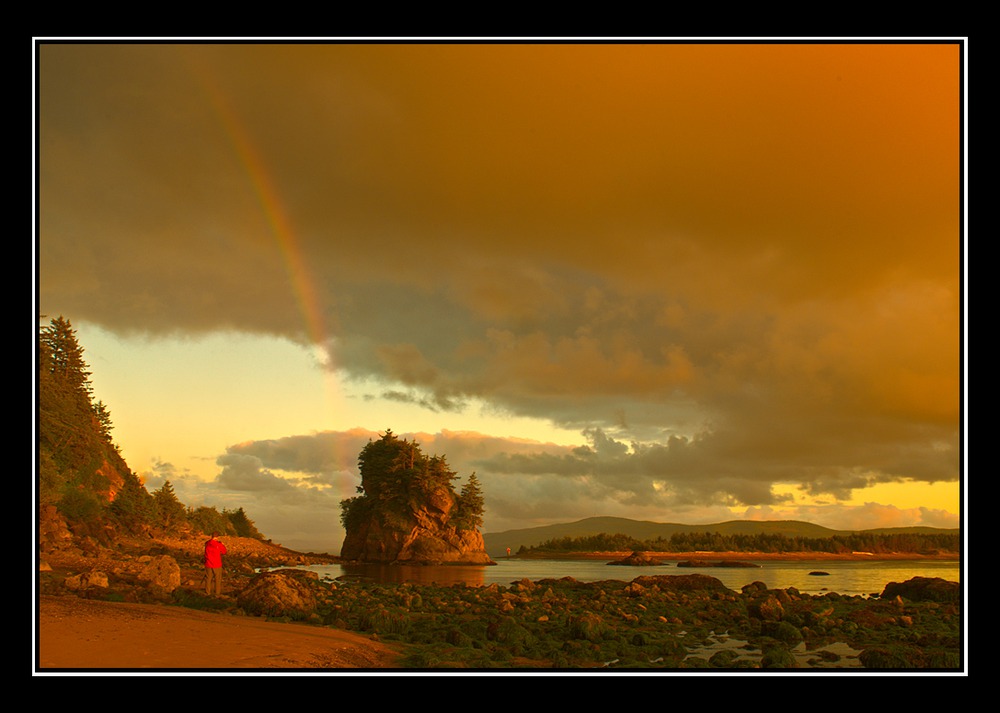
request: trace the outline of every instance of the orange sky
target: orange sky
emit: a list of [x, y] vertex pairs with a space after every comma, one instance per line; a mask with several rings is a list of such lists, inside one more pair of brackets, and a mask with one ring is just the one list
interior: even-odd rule
[[[821, 522], [955, 525], [959, 514], [962, 79], [963, 43], [256, 44], [165, 45], [40, 43], [38, 47], [38, 310], [64, 316], [92, 338], [84, 343], [131, 466], [156, 483], [169, 475], [182, 496], [232, 502], [277, 486], [321, 512], [353, 489], [353, 460], [367, 432], [420, 433], [442, 445], [461, 475], [475, 469], [487, 492], [487, 530], [606, 513], [663, 521], [709, 521], [769, 513]], [[267, 443], [292, 437], [305, 454], [310, 436], [345, 451], [319, 464], [269, 461]], [[152, 394], [144, 364], [167, 352], [189, 365]], [[242, 367], [226, 370], [211, 362], [227, 339]], [[196, 443], [186, 431], [184, 412], [205, 418]]]

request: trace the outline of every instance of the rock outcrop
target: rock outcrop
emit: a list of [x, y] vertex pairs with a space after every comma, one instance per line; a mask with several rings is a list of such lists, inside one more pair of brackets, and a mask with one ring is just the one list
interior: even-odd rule
[[341, 552], [341, 558], [353, 561], [406, 564], [469, 564], [490, 565], [495, 564], [487, 554], [483, 538], [479, 530], [458, 528], [450, 521], [456, 506], [455, 497], [442, 486], [432, 491], [421, 505], [412, 507], [405, 518], [384, 518], [374, 514], [347, 532]]
[[478, 528], [481, 523], [483, 499], [474, 473], [459, 495], [452, 488], [451, 481], [457, 477], [448, 467], [444, 457], [425, 457], [416, 443], [398, 439], [388, 430], [381, 440], [368, 443], [359, 456], [359, 468], [362, 480], [359, 496], [342, 503], [346, 534], [341, 553], [343, 559], [357, 562], [438, 565], [442, 564], [487, 565], [495, 564], [486, 553], [484, 540]]
[[273, 617], [288, 617], [294, 619], [305, 619], [315, 612], [317, 601], [313, 586], [318, 586], [318, 575], [314, 572], [299, 570], [279, 570], [258, 575], [239, 593], [237, 601], [242, 609], [253, 615]]
[[45, 554], [54, 551], [69, 549], [74, 546], [73, 535], [66, 522], [65, 518], [61, 516], [54, 505], [47, 504], [39, 506], [38, 530], [39, 544], [39, 552]]
[[881, 595], [881, 599], [891, 599], [898, 597], [913, 601], [959, 602], [963, 593], [958, 582], [950, 582], [941, 578], [919, 577], [914, 577], [902, 583], [892, 582], [888, 583]]
[[632, 580], [633, 584], [639, 585], [643, 587], [656, 587], [661, 590], [668, 591], [697, 591], [704, 590], [729, 592], [728, 588], [719, 579], [705, 575], [696, 574], [688, 575], [655, 575], [641, 576]]
[[143, 566], [138, 575], [138, 580], [148, 586], [164, 593], [171, 593], [181, 585], [181, 569], [175, 558], [167, 555], [140, 557]]

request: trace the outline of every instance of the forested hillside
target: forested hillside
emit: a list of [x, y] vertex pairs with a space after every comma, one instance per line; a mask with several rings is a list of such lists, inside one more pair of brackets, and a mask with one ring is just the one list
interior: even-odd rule
[[924, 527], [884, 528], [856, 531], [834, 530], [809, 522], [790, 520], [756, 521], [738, 520], [698, 525], [633, 520], [619, 517], [592, 517], [577, 521], [523, 529], [484, 534], [487, 550], [492, 556], [502, 556], [508, 547], [515, 553], [524, 550], [561, 552], [626, 551], [694, 552], [700, 551], [817, 552], [959, 552], [961, 537], [961, 530]]
[[779, 533], [727, 534], [706, 531], [702, 532], [674, 533], [670, 537], [651, 540], [639, 540], [624, 534], [602, 534], [591, 536], [567, 537], [550, 540], [535, 546], [519, 548], [518, 554], [572, 552], [605, 552], [634, 551], [667, 553], [696, 552], [799, 553], [805, 552], [842, 554], [861, 551], [872, 554], [901, 553], [928, 554], [959, 553], [960, 541], [959, 535], [954, 533], [898, 533], [894, 534], [870, 532], [849, 533], [817, 538], [790, 536]]
[[75, 533], [104, 537], [118, 529], [135, 534], [146, 532], [176, 533], [217, 531], [232, 536], [264, 539], [242, 508], [220, 512], [214, 507], [188, 507], [179, 501], [169, 480], [151, 493], [126, 463], [112, 437], [113, 424], [109, 407], [100, 401], [94, 401], [89, 368], [84, 358], [84, 351], [69, 320], [59, 316], [39, 330], [37, 356], [37, 408], [36, 417], [37, 457], [36, 480], [37, 503], [41, 508], [54, 507]]

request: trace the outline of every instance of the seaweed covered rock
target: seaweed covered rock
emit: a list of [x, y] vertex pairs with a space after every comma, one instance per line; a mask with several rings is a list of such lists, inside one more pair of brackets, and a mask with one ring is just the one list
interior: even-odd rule
[[295, 619], [305, 618], [315, 612], [317, 605], [317, 598], [312, 585], [318, 585], [318, 575], [314, 572], [302, 570], [279, 570], [259, 574], [238, 594], [238, 605], [250, 614], [272, 617], [286, 616]]
[[914, 577], [902, 583], [892, 582], [888, 583], [881, 595], [881, 599], [892, 599], [898, 596], [913, 601], [958, 602], [961, 598], [961, 588], [958, 582], [950, 582], [941, 578], [921, 577]]
[[417, 443], [398, 439], [390, 430], [379, 440], [370, 442], [359, 455], [359, 468], [362, 480], [358, 496], [341, 502], [343, 523], [346, 533], [340, 556], [347, 560], [362, 562], [405, 564], [495, 564], [486, 553], [484, 540], [478, 528], [482, 524], [483, 499], [474, 472], [460, 493], [455, 492], [451, 483], [457, 476], [449, 467], [444, 457], [423, 455]]
[[781, 620], [784, 615], [784, 608], [780, 600], [772, 594], [768, 593], [764, 593], [763, 595], [752, 597], [747, 604], [747, 612], [750, 617], [766, 621], [776, 622]]
[[646, 587], [657, 587], [661, 590], [688, 591], [708, 590], [713, 591], [730, 591], [720, 579], [706, 575], [693, 574], [689, 575], [657, 575], [641, 576], [632, 580], [633, 583]]

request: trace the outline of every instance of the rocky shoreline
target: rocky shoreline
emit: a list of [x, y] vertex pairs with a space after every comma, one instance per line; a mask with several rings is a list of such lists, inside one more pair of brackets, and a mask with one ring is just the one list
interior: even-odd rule
[[[375, 583], [346, 578], [326, 580], [301, 565], [342, 563], [341, 558], [325, 553], [300, 553], [260, 539], [226, 537], [224, 595], [211, 597], [204, 592], [202, 558], [205, 536], [125, 536], [111, 531], [72, 535], [57, 519], [44, 519], [40, 531], [36, 608], [39, 623], [38, 662], [53, 667], [271, 668], [482, 669], [617, 669], [621, 670], [859, 668], [960, 672], [963, 666], [962, 593], [958, 584], [928, 579], [891, 584], [876, 596], [806, 595], [792, 589], [769, 589], [758, 581], [732, 592], [716, 578], [702, 574], [653, 574], [625, 582], [615, 579], [585, 583], [568, 578], [473, 587]], [[745, 561], [751, 559], [844, 559], [840, 556], [732, 553], [624, 553], [576, 555], [609, 562], [635, 556], [649, 561]], [[206, 662], [203, 641], [205, 626], [219, 642], [233, 641], [232, 646]]]
[[[116, 537], [113, 543], [103, 544], [92, 538], [60, 537], [58, 546], [50, 542], [40, 549], [38, 564], [38, 591], [43, 594], [86, 593], [92, 583], [107, 582], [106, 588], [120, 601], [154, 603], [169, 599], [175, 590], [200, 591], [203, 586], [204, 570], [202, 561], [205, 536], [197, 535], [179, 536]], [[276, 544], [251, 538], [225, 537], [224, 541], [228, 550], [225, 559], [225, 583], [229, 591], [238, 591], [262, 569], [317, 564], [332, 564], [340, 561], [338, 557], [323, 553], [300, 553]]]
[[[262, 629], [276, 638], [266, 647], [289, 647], [300, 638], [309, 650], [286, 655], [281, 663], [262, 655], [240, 659], [228, 650], [215, 666], [282, 668], [330, 668], [364, 666], [399, 669], [616, 669], [620, 670], [858, 668], [960, 672], [962, 668], [962, 593], [958, 584], [926, 578], [891, 584], [878, 596], [805, 595], [793, 589], [769, 589], [759, 581], [732, 592], [714, 577], [701, 574], [661, 575], [586, 583], [567, 578], [474, 587], [367, 583], [354, 580], [325, 580], [298, 565], [338, 563], [340, 558], [326, 554], [300, 553], [258, 540], [226, 537], [226, 594], [208, 598], [202, 589], [201, 538], [150, 538], [116, 542], [110, 548], [90, 541], [47, 550], [40, 557], [38, 580], [39, 597], [52, 612], [54, 601], [85, 601], [96, 607], [146, 607], [145, 612], [182, 609], [211, 617], [212, 624], [227, 630], [267, 624], [295, 625]], [[65, 619], [61, 625], [43, 612], [42, 661], [72, 644], [61, 637], [73, 628]], [[76, 635], [81, 657], [96, 656], [91, 642], [104, 636], [122, 642], [121, 609], [117, 619], [108, 616], [103, 633], [86, 630]], [[365, 658], [365, 648], [392, 646], [392, 655]], [[734, 560], [734, 553], [698, 553], [692, 558]], [[161, 637], [179, 641], [183, 633], [176, 621]], [[188, 652], [166, 668], [186, 668], [195, 658]], [[139, 651], [120, 651], [123, 660], [142, 661], [142, 644]], [[594, 553], [587, 556], [613, 560], [614, 554]], [[335, 653], [329, 636], [340, 635]]]

